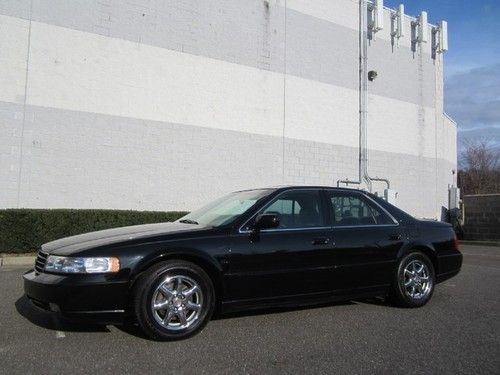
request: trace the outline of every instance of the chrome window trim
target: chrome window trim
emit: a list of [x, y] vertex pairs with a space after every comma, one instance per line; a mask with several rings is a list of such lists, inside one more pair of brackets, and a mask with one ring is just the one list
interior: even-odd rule
[[[321, 191], [325, 189], [321, 188], [300, 188], [298, 189], [294, 188], [285, 190], [280, 193], [272, 200], [270, 202], [260, 209], [239, 227], [238, 233], [243, 233], [247, 234], [253, 232], [250, 230], [244, 230], [243, 228], [253, 219], [261, 212], [271, 205], [273, 203], [282, 195], [289, 192], [294, 191], [313, 191], [317, 192], [320, 198], [320, 204], [321, 202]], [[306, 227], [288, 228], [284, 228], [266, 229], [259, 231], [262, 233], [268, 232], [291, 231], [299, 231], [325, 229], [325, 228], [330, 230], [331, 226], [322, 226], [318, 227]]]
[[[377, 202], [369, 196], [365, 194], [363, 194], [363, 195], [377, 206], [391, 218], [395, 225], [399, 225], [399, 223], [395, 217], [394, 219], [394, 216], [382, 206]], [[386, 223], [385, 225], [387, 225]]]
[[[322, 230], [329, 229], [333, 228], [330, 226], [323, 226], [319, 227], [307, 227], [287, 228], [286, 228], [264, 229], [259, 231], [260, 233], [273, 232], [277, 232], [296, 231], [317, 230]], [[250, 230], [242, 230], [240, 227], [239, 233], [242, 233], [247, 234], [253, 232]]]
[[[389, 217], [393, 222], [393, 224], [376, 224], [344, 225], [346, 226], [337, 225], [314, 227], [281, 228], [269, 229], [260, 230], [261, 233], [272, 232], [302, 231], [309, 230], [334, 229], [339, 229], [343, 228], [348, 229], [359, 228], [382, 227], [395, 227], [400, 226], [400, 223], [383, 207], [370, 197], [361, 191], [342, 190], [338, 190], [339, 192], [346, 193], [352, 193], [360, 195], [367, 198], [371, 202]], [[315, 191], [319, 193], [322, 191], [331, 192], [335, 193], [337, 190], [325, 188], [306, 188], [302, 189], [289, 189], [284, 191], [279, 194], [270, 202], [258, 211], [240, 226], [238, 233], [243, 234], [247, 234], [253, 232], [249, 230], [242, 229], [263, 210], [272, 204], [279, 197], [283, 194], [292, 191]]]
[[336, 225], [335, 225], [330, 228], [338, 229], [347, 228], [345, 229], [361, 228], [374, 227], [372, 228], [387, 227], [396, 227], [400, 225], [398, 224], [367, 224], [363, 225], [344, 225], [346, 226]]

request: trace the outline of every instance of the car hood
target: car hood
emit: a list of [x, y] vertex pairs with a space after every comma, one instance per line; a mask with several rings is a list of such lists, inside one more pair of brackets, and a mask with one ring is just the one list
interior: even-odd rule
[[179, 223], [157, 223], [155, 224], [150, 224], [122, 227], [85, 233], [78, 235], [63, 238], [44, 244], [41, 250], [47, 253], [58, 255], [70, 255], [76, 252], [88, 249], [109, 245], [128, 242], [134, 242], [141, 239], [149, 239], [153, 240], [157, 238], [166, 239], [165, 236], [173, 236], [176, 234], [186, 234], [189, 232], [202, 232], [212, 228], [207, 226]]

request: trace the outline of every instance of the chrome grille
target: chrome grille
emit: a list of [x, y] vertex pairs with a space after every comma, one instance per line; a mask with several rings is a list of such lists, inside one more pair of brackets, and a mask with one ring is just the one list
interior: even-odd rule
[[45, 265], [47, 260], [48, 254], [41, 251], [39, 251], [35, 262], [35, 270], [38, 272], [43, 272]]

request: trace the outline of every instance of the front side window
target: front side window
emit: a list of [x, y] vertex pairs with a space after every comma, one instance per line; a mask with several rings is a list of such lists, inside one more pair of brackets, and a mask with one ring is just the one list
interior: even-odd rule
[[278, 215], [280, 222], [279, 228], [285, 229], [292, 228], [297, 228], [320, 227], [325, 225], [322, 209], [320, 195], [318, 191], [292, 191], [286, 192], [280, 195], [264, 209], [260, 213], [273, 214]]
[[394, 224], [393, 220], [382, 210], [374, 204], [358, 193], [342, 192], [328, 192], [331, 203], [331, 217], [334, 226], [352, 226], [375, 225]]

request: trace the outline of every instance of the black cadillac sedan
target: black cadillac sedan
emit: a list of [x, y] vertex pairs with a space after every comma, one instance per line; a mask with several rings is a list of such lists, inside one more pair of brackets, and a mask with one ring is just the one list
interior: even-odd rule
[[301, 187], [259, 189], [234, 192], [174, 222], [126, 227], [100, 231], [65, 238], [44, 244], [39, 252], [34, 269], [24, 275], [25, 294], [37, 306], [72, 317], [91, 316], [102, 322], [116, 321], [115, 317], [133, 316], [147, 335], [158, 340], [185, 338], [200, 331], [210, 319], [214, 311], [226, 311], [277, 306], [295, 306], [337, 300], [378, 296], [387, 297], [401, 306], [420, 307], [430, 300], [436, 284], [457, 274], [461, 268], [462, 258], [452, 226], [444, 223], [418, 220], [374, 195], [359, 190], [325, 187]]

